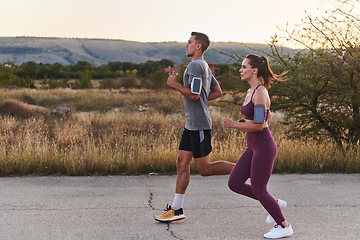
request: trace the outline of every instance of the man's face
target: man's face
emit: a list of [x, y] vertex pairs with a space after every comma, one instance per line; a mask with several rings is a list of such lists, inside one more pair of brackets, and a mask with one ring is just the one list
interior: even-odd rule
[[195, 52], [197, 49], [198, 44], [197, 44], [195, 40], [195, 36], [191, 36], [185, 46], [186, 48], [186, 55], [187, 57], [191, 57]]

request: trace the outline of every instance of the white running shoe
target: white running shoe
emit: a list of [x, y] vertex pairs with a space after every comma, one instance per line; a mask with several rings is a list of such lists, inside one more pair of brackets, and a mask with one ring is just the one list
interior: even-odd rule
[[[277, 200], [277, 201], [281, 210], [283, 210], [287, 205], [286, 201], [284, 201], [280, 199]], [[273, 217], [269, 214], [266, 220], [267, 223], [271, 223], [275, 221], [274, 220]]]
[[266, 238], [273, 239], [277, 239], [290, 236], [293, 234], [293, 230], [290, 224], [289, 225], [289, 226], [285, 228], [284, 228], [280, 225], [275, 225], [275, 227], [271, 229], [268, 233], [264, 234], [265, 239]]

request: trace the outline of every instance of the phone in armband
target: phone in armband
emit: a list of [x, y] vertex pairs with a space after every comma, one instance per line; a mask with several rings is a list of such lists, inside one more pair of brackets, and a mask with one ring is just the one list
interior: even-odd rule
[[265, 106], [263, 105], [255, 105], [254, 108], [254, 117], [253, 122], [256, 123], [264, 123], [265, 121]]
[[202, 83], [202, 79], [200, 78], [194, 77], [191, 83], [191, 93], [195, 94], [199, 94], [201, 93]]

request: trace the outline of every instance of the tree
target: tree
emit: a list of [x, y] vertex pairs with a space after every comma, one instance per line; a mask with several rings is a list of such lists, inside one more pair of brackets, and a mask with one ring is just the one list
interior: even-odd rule
[[37, 79], [37, 75], [39, 68], [38, 64], [34, 62], [30, 61], [31, 62], [26, 62], [22, 64], [16, 69], [16, 73], [20, 78], [24, 78]]
[[91, 81], [92, 77], [92, 75], [90, 71], [86, 70], [80, 73], [80, 79], [75, 82], [72, 87], [72, 88], [77, 89], [83, 89], [92, 88], [93, 86]]
[[[339, 148], [345, 151], [355, 145], [359, 144], [360, 134], [360, 18], [354, 14], [354, 8], [351, 4], [357, 0], [339, 0], [341, 6], [325, 12], [324, 16], [315, 18], [307, 13], [301, 24], [295, 26], [295, 30], [284, 29], [287, 42], [301, 44], [302, 49], [294, 54], [285, 54], [279, 38], [276, 34], [268, 44], [269, 47], [267, 51], [256, 50], [268, 56], [271, 60], [273, 71], [278, 74], [287, 71], [287, 81], [272, 85], [269, 91], [272, 102], [272, 111], [281, 110], [285, 115], [283, 122], [290, 125], [289, 137], [307, 137], [321, 141], [327, 139], [333, 140]], [[233, 54], [226, 54], [240, 63], [244, 57]]]
[[2, 87], [6, 87], [15, 83], [18, 77], [14, 74], [15, 70], [15, 66], [11, 63], [6, 63], [4, 64], [0, 64], [0, 86]]
[[63, 65], [59, 63], [55, 63], [51, 65], [50, 64], [49, 71], [49, 77], [56, 79], [57, 79], [64, 77], [60, 74], [63, 72]]
[[149, 60], [144, 63], [140, 63], [139, 66], [138, 75], [142, 77], [145, 77], [151, 73], [155, 72], [156, 70], [156, 62], [151, 60]]
[[107, 65], [110, 71], [115, 72], [119, 70], [123, 71], [121, 70], [123, 70], [122, 62], [116, 61], [118, 62], [109, 62]]
[[287, 41], [293, 41], [302, 45], [305, 49], [292, 56], [283, 54], [276, 35], [272, 39], [269, 45], [271, 50], [267, 53], [276, 62], [278, 71], [287, 70], [288, 81], [274, 85], [271, 89], [273, 110], [280, 110], [286, 113], [288, 122], [292, 123], [291, 134], [300, 137], [305, 136], [320, 140], [326, 137], [333, 139], [342, 150], [358, 144], [360, 137], [360, 37], [360, 20], [353, 12], [354, 8], [350, 5], [351, 1], [341, 1], [344, 5], [331, 11], [327, 11], [322, 18], [313, 18], [308, 13], [302, 24], [292, 31], [286, 29]]
[[234, 73], [239, 74], [239, 71], [240, 67], [238, 63], [233, 64], [225, 63], [220, 63], [215, 66], [218, 68], [219, 68], [219, 75], [225, 74], [228, 73]]
[[237, 93], [246, 91], [249, 87], [248, 83], [241, 80], [239, 72], [235, 73], [236, 72], [227, 72], [229, 73], [224, 73], [220, 75], [217, 79], [219, 82], [222, 89], [228, 91], [232, 91], [232, 92], [228, 94], [235, 96]]
[[92, 71], [93, 69], [93, 68], [92, 64], [86, 61], [79, 61], [73, 66], [72, 67], [73, 71], [76, 72]]
[[230, 94], [234, 96], [238, 93], [241, 92], [246, 91], [248, 88], [248, 84], [245, 82], [241, 80], [239, 70], [241, 67], [239, 63], [235, 63], [231, 64], [227, 63], [221, 63], [216, 65], [217, 68], [219, 68], [219, 75], [217, 79], [220, 83], [221, 87], [223, 90], [232, 91]]
[[166, 59], [163, 59], [159, 61], [155, 61], [149, 60], [144, 63], [140, 63], [138, 66], [138, 70], [137, 75], [141, 77], [145, 77], [149, 75], [159, 71], [161, 69], [167, 68], [170, 67], [174, 67], [174, 62], [170, 60]]
[[38, 79], [41, 79], [48, 78], [49, 73], [50, 69], [50, 64], [44, 64], [40, 63], [39, 66], [38, 75]]
[[160, 69], [153, 73], [150, 73], [148, 76], [148, 82], [150, 86], [148, 87], [156, 89], [166, 88], [168, 87], [167, 82], [168, 74], [163, 70], [165, 69]]
[[174, 67], [174, 62], [171, 60], [167, 59], [163, 59], [159, 61], [158, 60], [158, 65], [159, 63], [160, 68], [173, 67]]
[[122, 62], [122, 71], [124, 72], [128, 70], [131, 71], [135, 69], [138, 69], [138, 64], [137, 64], [130, 62]]

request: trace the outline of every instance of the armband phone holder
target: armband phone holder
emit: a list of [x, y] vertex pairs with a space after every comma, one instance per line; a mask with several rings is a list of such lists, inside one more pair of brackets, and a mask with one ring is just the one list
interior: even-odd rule
[[256, 123], [264, 123], [265, 121], [265, 106], [263, 105], [255, 105], [254, 108], [254, 118], [253, 122]]
[[191, 93], [196, 94], [200, 94], [201, 92], [202, 84], [202, 80], [203, 79], [194, 77], [191, 83]]

